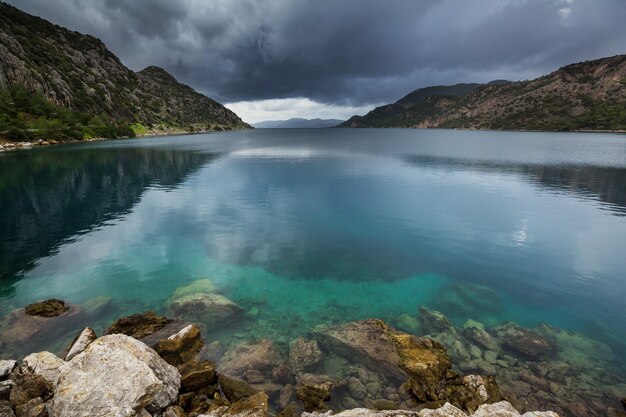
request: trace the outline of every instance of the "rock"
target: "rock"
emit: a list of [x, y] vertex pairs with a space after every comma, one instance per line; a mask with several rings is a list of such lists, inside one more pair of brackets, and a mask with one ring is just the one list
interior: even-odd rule
[[292, 372], [290, 367], [285, 364], [277, 364], [272, 370], [272, 381], [279, 383], [286, 383], [290, 381]]
[[422, 306], [419, 309], [419, 318], [423, 330], [428, 334], [446, 333], [453, 334], [457, 333], [456, 329], [450, 320], [441, 312], [431, 310]]
[[287, 407], [291, 401], [293, 397], [294, 393], [294, 389], [293, 385], [289, 384], [284, 386], [281, 390], [279, 394], [278, 405], [283, 409]]
[[316, 340], [310, 340], [308, 341], [302, 338], [298, 338], [290, 344], [289, 361], [291, 368], [295, 372], [299, 372], [305, 370], [310, 369], [319, 363], [322, 357], [322, 353]]
[[239, 344], [232, 347], [224, 354], [219, 364], [219, 366], [222, 372], [233, 376], [242, 376], [244, 371], [250, 369], [255, 369], [261, 371], [268, 371], [277, 365], [280, 361], [280, 354], [270, 339], [263, 339], [257, 342], [251, 342]]
[[398, 405], [392, 401], [384, 399], [376, 399], [378, 400], [365, 401], [368, 406], [368, 407], [376, 410], [394, 410], [398, 409]]
[[486, 404], [479, 406], [475, 413], [471, 417], [519, 417], [520, 415], [518, 411], [507, 401], [501, 401], [496, 403], [490, 404]]
[[411, 390], [416, 397], [423, 401], [435, 400], [439, 399], [437, 392], [441, 381], [445, 376], [451, 365], [450, 361], [442, 345], [434, 341], [399, 332], [391, 328], [382, 321], [375, 319], [369, 319], [329, 328], [325, 327], [317, 328], [313, 331], [319, 341], [326, 349], [348, 358], [352, 361], [358, 361], [372, 370], [379, 373], [395, 382], [404, 382], [408, 377], [411, 382]]
[[218, 378], [220, 387], [222, 391], [226, 397], [230, 402], [235, 402], [247, 397], [254, 395], [257, 391], [252, 387], [244, 381], [239, 379], [220, 374]]
[[259, 371], [254, 369], [250, 369], [245, 371], [243, 376], [246, 381], [251, 384], [256, 384], [261, 383], [265, 380], [265, 376]]
[[465, 337], [482, 347], [488, 350], [498, 350], [498, 344], [495, 338], [492, 336], [484, 329], [479, 327], [472, 326], [470, 327], [465, 327], [463, 331]]
[[474, 358], [478, 359], [482, 359], [482, 351], [478, 347], [474, 345], [470, 345], [469, 350], [470, 355]]
[[553, 356], [558, 350], [555, 342], [547, 338], [545, 338], [533, 331], [513, 324], [509, 324], [496, 329], [503, 347], [521, 355], [528, 359], [535, 360], [540, 358]]
[[58, 316], [64, 313], [70, 309], [63, 300], [55, 299], [50, 299], [48, 300], [39, 302], [28, 305], [25, 309], [25, 312], [27, 315], [44, 317], [53, 317]]
[[119, 334], [130, 336], [136, 339], [140, 339], [150, 335], [172, 322], [172, 319], [156, 315], [154, 312], [145, 312], [147, 313], [136, 314], [120, 318], [107, 329], [105, 333], [106, 335]]
[[162, 417], [187, 417], [187, 415], [181, 407], [177, 406], [170, 406], [165, 409], [165, 410], [162, 415]]
[[347, 387], [349, 392], [351, 396], [357, 399], [364, 399], [367, 394], [367, 390], [364, 384], [358, 378], [354, 377], [348, 378]]
[[623, 397], [621, 400], [622, 405], [626, 410], [626, 397]]
[[560, 416], [556, 412], [550, 411], [541, 412], [537, 411], [532, 411], [534, 412], [527, 412], [522, 415], [522, 417], [558, 417]]
[[482, 404], [501, 401], [501, 395], [497, 384], [494, 377], [490, 377], [475, 375], [468, 375], [456, 377], [446, 382], [444, 389], [445, 395], [445, 399], [457, 407], [470, 412], [474, 412]]
[[196, 293], [186, 295], [172, 300], [169, 304], [169, 308], [174, 316], [181, 317], [198, 321], [209, 327], [232, 319], [241, 314], [244, 310], [238, 305], [223, 295], [217, 294]]
[[421, 410], [419, 413], [419, 417], [467, 417], [466, 413], [454, 406], [449, 403], [445, 403], [442, 407], [434, 410], [429, 409]]
[[[348, 410], [336, 414], [332, 414], [333, 417], [419, 417], [423, 415], [415, 411], [401, 410], [389, 410], [377, 411], [364, 408], [356, 408]], [[302, 413], [302, 417], [320, 417], [329, 415], [328, 413], [308, 412]], [[433, 410], [424, 410], [423, 411], [429, 412]], [[462, 417], [468, 417], [464, 413]], [[434, 415], [438, 417], [440, 415]]]
[[106, 296], [99, 296], [88, 299], [80, 305], [88, 316], [96, 316], [102, 313], [106, 309], [110, 307], [112, 303], [112, 297]]
[[199, 327], [192, 325], [188, 325], [177, 333], [164, 340], [157, 342], [154, 346], [155, 351], [167, 362], [172, 365], [177, 366], [196, 357], [204, 345]]
[[68, 361], [70, 360], [78, 354], [85, 350], [88, 345], [98, 338], [92, 328], [87, 327], [79, 333], [74, 340], [70, 345], [67, 353], [65, 356], [65, 360]]
[[14, 411], [12, 406], [10, 402], [5, 400], [0, 400], [0, 416], [3, 417], [15, 417]]
[[13, 360], [0, 360], [0, 381], [6, 380], [9, 376], [11, 372], [15, 369], [17, 365], [17, 361]]
[[178, 367], [181, 377], [181, 391], [184, 392], [195, 391], [212, 384], [216, 382], [215, 364], [207, 360], [199, 361], [190, 361], [183, 364]]
[[335, 383], [333, 379], [323, 375], [299, 374], [295, 392], [298, 399], [302, 401], [302, 405], [305, 411], [321, 411], [326, 409], [325, 402], [331, 400], [331, 392]]
[[10, 394], [13, 386], [13, 382], [12, 380], [8, 380], [6, 381], [0, 381], [0, 401], [8, 401], [10, 398]]
[[194, 294], [202, 293], [207, 294], [213, 294], [215, 291], [214, 285], [212, 283], [209, 279], [199, 279], [192, 282], [186, 285], [177, 288], [174, 292], [171, 298], [174, 299], [182, 297], [187, 295]]
[[25, 404], [20, 405], [15, 408], [15, 413], [16, 417], [48, 417], [48, 410], [42, 398], [39, 397], [32, 399]]
[[41, 352], [35, 353], [29, 355], [23, 359], [22, 363], [30, 368], [35, 374], [40, 375], [48, 381], [53, 386], [56, 386], [59, 374], [59, 369], [65, 362], [52, 353], [48, 352]]
[[264, 393], [260, 392], [252, 396], [243, 399], [228, 406], [223, 406], [211, 411], [209, 414], [202, 414], [197, 417], [220, 417], [224, 416], [241, 417], [268, 417], [268, 396]]
[[14, 407], [28, 403], [32, 399], [40, 397], [45, 401], [49, 400], [52, 396], [54, 392], [54, 386], [45, 378], [42, 375], [36, 374], [27, 366], [22, 364], [10, 375], [13, 382], [13, 386], [10, 393], [10, 400]]
[[396, 326], [401, 330], [409, 332], [416, 335], [422, 334], [423, 330], [420, 322], [417, 318], [407, 314], [402, 314], [397, 318], [396, 322]]
[[151, 348], [129, 336], [118, 334], [112, 334], [100, 338], [90, 344], [86, 349], [60, 368], [58, 384], [55, 391], [52, 413], [52, 417], [70, 417], [77, 416], [105, 417], [121, 415], [133, 415], [132, 413], [145, 407], [161, 409], [171, 404], [177, 397], [180, 386], [180, 376], [178, 371], [158, 356]]

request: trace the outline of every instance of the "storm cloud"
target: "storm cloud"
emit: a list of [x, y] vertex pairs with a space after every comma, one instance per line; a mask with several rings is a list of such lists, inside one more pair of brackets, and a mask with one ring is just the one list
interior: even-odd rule
[[395, 100], [416, 88], [430, 85], [463, 82], [482, 82], [494, 79], [527, 79], [546, 73], [568, 63], [626, 52], [626, 2], [618, 0], [316, 0], [8, 0], [15, 6], [72, 29], [97, 36], [131, 68], [137, 70], [149, 65], [162, 66], [182, 81], [222, 102], [231, 102], [302, 98], [333, 107], [356, 108]]

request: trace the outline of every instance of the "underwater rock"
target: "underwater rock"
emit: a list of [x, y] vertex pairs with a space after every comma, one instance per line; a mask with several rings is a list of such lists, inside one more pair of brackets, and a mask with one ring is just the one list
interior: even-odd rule
[[81, 306], [87, 315], [92, 316], [96, 316], [100, 314], [104, 310], [110, 307], [112, 303], [112, 297], [106, 296], [98, 296], [89, 299], [82, 303], [81, 302]]
[[490, 312], [499, 313], [502, 309], [502, 301], [500, 295], [497, 291], [485, 286], [472, 284], [463, 283], [447, 285], [442, 288], [432, 302], [432, 307], [438, 310], [447, 312], [450, 314], [467, 317], [475, 317], [481, 313]]
[[290, 384], [284, 386], [281, 390], [279, 394], [278, 404], [282, 409], [286, 408], [291, 401], [292, 401], [294, 393], [294, 386]]
[[171, 319], [157, 315], [153, 312], [146, 312], [144, 313], [136, 314], [120, 318], [115, 322], [106, 330], [105, 335], [122, 334], [132, 337], [136, 339], [140, 339], [150, 335], [161, 329], [173, 321]]
[[246, 381], [247, 382], [251, 384], [257, 384], [261, 383], [265, 381], [265, 377], [262, 372], [259, 371], [254, 369], [249, 369], [251, 370], [246, 370], [243, 375], [243, 376]]
[[499, 349], [498, 343], [496, 339], [487, 332], [487, 331], [479, 327], [472, 326], [468, 327], [463, 327], [463, 334], [466, 338], [484, 348], [488, 350], [495, 351]]
[[381, 320], [370, 319], [362, 321], [348, 323], [334, 327], [318, 327], [313, 330], [315, 336], [325, 348], [339, 355], [349, 358], [353, 361], [358, 361], [367, 367], [397, 382], [402, 382], [409, 378], [411, 382], [411, 389], [414, 395], [422, 401], [438, 400], [439, 383], [445, 376], [451, 365], [445, 350], [441, 344], [432, 340], [420, 338], [394, 330]]
[[31, 304], [25, 307], [25, 313], [28, 315], [33, 316], [48, 317], [46, 318], [58, 316], [65, 313], [69, 309], [64, 300], [54, 299], [47, 300]]
[[290, 344], [289, 361], [291, 368], [295, 373], [303, 370], [310, 369], [319, 363], [322, 357], [322, 353], [316, 340], [310, 340], [308, 341], [302, 338], [298, 338]]
[[176, 333], [163, 340], [158, 341], [153, 347], [156, 352], [167, 362], [172, 365], [177, 366], [196, 357], [204, 345], [199, 327], [192, 325], [188, 325]]
[[395, 324], [398, 329], [412, 333], [418, 335], [424, 333], [420, 322], [417, 318], [407, 314], [401, 314], [396, 320]]
[[347, 387], [349, 392], [351, 396], [357, 399], [364, 399], [368, 392], [365, 386], [361, 381], [361, 380], [355, 377], [350, 377], [347, 381]]
[[511, 323], [495, 329], [502, 344], [502, 346], [529, 359], [536, 360], [542, 357], [549, 357], [555, 355], [558, 349], [556, 344], [553, 340], [543, 337], [536, 332]]
[[242, 376], [244, 371], [250, 369], [255, 369], [264, 372], [270, 370], [280, 363], [281, 357], [279, 352], [272, 341], [268, 339], [263, 339], [257, 342], [247, 342], [236, 345], [230, 348], [223, 356], [219, 364], [220, 372], [233, 376]]
[[223, 295], [217, 294], [196, 293], [186, 295], [172, 300], [168, 306], [173, 315], [175, 316], [200, 322], [208, 327], [211, 327], [219, 323], [227, 321], [232, 319], [243, 313], [243, 309], [238, 305]]
[[297, 397], [302, 403], [303, 409], [306, 411], [321, 411], [327, 409], [325, 402], [330, 400], [332, 390], [336, 383], [334, 379], [324, 375], [302, 374], [297, 375], [297, 383], [295, 391]]
[[287, 364], [282, 363], [275, 366], [272, 370], [272, 377], [271, 377], [274, 382], [281, 383], [286, 383], [290, 381], [292, 373], [291, 369]]
[[219, 384], [222, 391], [226, 397], [230, 402], [235, 402], [253, 395], [258, 392], [254, 388], [244, 381], [237, 378], [227, 376], [227, 375], [220, 374], [218, 377]]
[[428, 334], [446, 333], [453, 334], [457, 333], [456, 329], [452, 323], [443, 313], [429, 309], [422, 306], [419, 309], [419, 317], [423, 330]]
[[214, 286], [210, 279], [199, 279], [192, 282], [183, 286], [176, 288], [171, 298], [174, 299], [182, 297], [187, 295], [194, 294], [202, 293], [207, 294], [214, 294], [215, 290]]
[[207, 360], [197, 361], [193, 360], [180, 365], [178, 368], [181, 380], [181, 392], [196, 391], [206, 386], [214, 384], [216, 381], [216, 377], [215, 364]]
[[41, 376], [53, 386], [56, 386], [59, 375], [59, 369], [65, 362], [52, 353], [43, 351], [45, 352], [32, 353], [23, 359], [22, 364], [26, 366], [35, 374]]
[[70, 361], [61, 366], [58, 383], [56, 387], [52, 409], [53, 417], [133, 415], [134, 412], [148, 406], [157, 410], [162, 409], [169, 405], [177, 398], [180, 385], [180, 374], [176, 368], [168, 364], [151, 349], [143, 343], [123, 334], [112, 334], [100, 338], [90, 344], [86, 350], [76, 356]]
[[68, 361], [70, 360], [78, 354], [85, 350], [88, 345], [97, 339], [97, 334], [89, 327], [85, 327], [76, 337], [70, 345], [67, 352], [65, 356], [65, 360]]
[[444, 389], [444, 393], [443, 397], [452, 404], [462, 409], [473, 413], [481, 404], [499, 402], [502, 398], [494, 377], [490, 376], [470, 375], [454, 377], [447, 381]]

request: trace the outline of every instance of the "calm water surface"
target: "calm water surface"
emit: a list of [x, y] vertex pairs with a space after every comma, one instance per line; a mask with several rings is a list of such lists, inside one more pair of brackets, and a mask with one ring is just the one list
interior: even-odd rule
[[[97, 296], [113, 296], [113, 308], [90, 324], [100, 330], [119, 315], [149, 310], [165, 312], [165, 304], [176, 288], [195, 279], [210, 278], [219, 291], [245, 308], [256, 312], [253, 319], [216, 331], [224, 340], [269, 337], [282, 344], [308, 332], [313, 325], [373, 317], [394, 321], [402, 313], [413, 315], [420, 304], [444, 312], [460, 325], [470, 318], [492, 325], [511, 320], [528, 327], [543, 323], [582, 333], [607, 345], [622, 358], [626, 348], [626, 136], [596, 134], [472, 132], [432, 130], [263, 130], [61, 146], [0, 154], [0, 313], [5, 314], [32, 301], [56, 297], [79, 303]], [[59, 341], [45, 340], [37, 347], [48, 348]]]

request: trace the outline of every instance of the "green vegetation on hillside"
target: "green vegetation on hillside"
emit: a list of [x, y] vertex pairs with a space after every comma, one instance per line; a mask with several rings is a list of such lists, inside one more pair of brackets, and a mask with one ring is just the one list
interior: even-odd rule
[[50, 140], [79, 140], [87, 138], [100, 137], [114, 138], [123, 137], [134, 137], [135, 133], [128, 122], [115, 121], [104, 115], [97, 115], [93, 116], [86, 113], [76, 112], [70, 109], [53, 104], [40, 94], [28, 92], [23, 86], [14, 85], [5, 90], [0, 92], [0, 138], [13, 141]]

